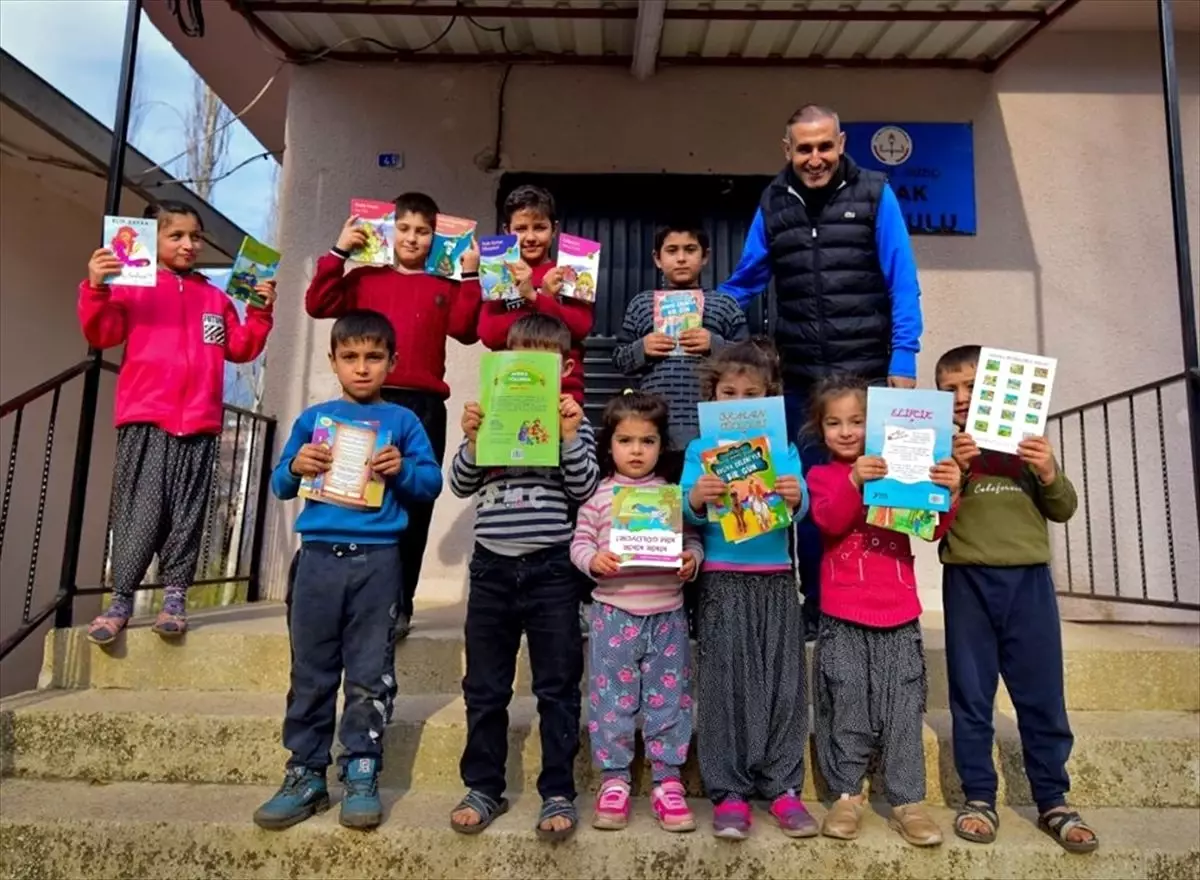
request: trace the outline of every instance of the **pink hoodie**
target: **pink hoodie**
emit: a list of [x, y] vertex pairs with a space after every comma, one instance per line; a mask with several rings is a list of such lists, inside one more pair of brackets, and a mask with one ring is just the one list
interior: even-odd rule
[[223, 424], [224, 361], [249, 362], [262, 352], [273, 321], [271, 309], [248, 308], [244, 325], [230, 299], [198, 273], [181, 275], [159, 267], [155, 287], [106, 286], [96, 290], [86, 280], [79, 285], [78, 313], [86, 341], [94, 348], [103, 349], [126, 344], [116, 389], [115, 424], [150, 423], [173, 435], [220, 434]]

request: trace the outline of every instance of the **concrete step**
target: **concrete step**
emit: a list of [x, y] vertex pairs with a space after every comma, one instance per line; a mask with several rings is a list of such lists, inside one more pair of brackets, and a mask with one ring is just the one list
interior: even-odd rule
[[[284, 697], [243, 692], [212, 692], [84, 690], [32, 692], [0, 702], [0, 768], [5, 775], [57, 779], [214, 783], [274, 783], [280, 778], [286, 755], [280, 743]], [[1076, 739], [1071, 765], [1072, 801], [1081, 806], [1200, 807], [1200, 715], [1172, 712], [1077, 712], [1071, 717]], [[453, 792], [460, 788], [458, 765], [466, 734], [464, 707], [459, 697], [432, 695], [402, 698], [385, 736], [384, 783], [396, 788]], [[517, 697], [511, 711], [508, 780], [512, 791], [533, 791], [541, 757], [534, 699]], [[924, 737], [930, 803], [959, 803], [962, 797], [952, 760], [949, 712], [935, 711], [927, 714]], [[1031, 803], [1014, 719], [1004, 714], [997, 717], [1001, 802], [1021, 805]], [[591, 766], [585, 729], [576, 773], [582, 790], [594, 790], [599, 778]], [[703, 794], [693, 755], [683, 774], [692, 794]], [[808, 798], [823, 790], [810, 762], [805, 788]], [[639, 759], [638, 791], [648, 790], [648, 767]]]
[[950, 834], [951, 811], [933, 810], [948, 839], [939, 849], [923, 850], [906, 845], [874, 811], [868, 811], [860, 840], [850, 843], [821, 838], [799, 841], [783, 837], [758, 810], [751, 840], [739, 843], [718, 840], [707, 833], [710, 814], [704, 801], [694, 802], [701, 830], [689, 835], [672, 835], [657, 829], [643, 800], [635, 802], [634, 820], [625, 832], [600, 832], [587, 827], [590, 805], [582, 804], [583, 826], [569, 844], [555, 846], [539, 843], [532, 832], [538, 804], [533, 796], [523, 797], [482, 836], [464, 837], [447, 828], [454, 797], [385, 791], [386, 824], [371, 834], [338, 827], [335, 809], [284, 832], [264, 832], [249, 821], [253, 811], [274, 790], [269, 787], [120, 783], [103, 786], [6, 780], [0, 784], [0, 876], [39, 878], [161, 877], [166, 869], [177, 880], [221, 880], [225, 878], [529, 878], [640, 878], [663, 880], [752, 877], [756, 880], [869, 877], [969, 880], [973, 878], [1153, 878], [1159, 880], [1195, 877], [1200, 863], [1194, 810], [1093, 809], [1086, 816], [1101, 838], [1100, 850], [1089, 856], [1070, 856], [1034, 827], [1030, 810], [1002, 809], [1000, 839], [992, 847], [966, 843]]
[[[48, 633], [41, 687], [287, 692], [288, 687], [289, 651], [283, 607], [274, 603], [201, 612], [192, 616], [190, 633], [179, 642], [166, 642], [149, 630], [150, 620], [131, 627], [112, 648], [102, 649], [88, 643], [82, 627]], [[1141, 710], [1200, 711], [1200, 653], [1193, 629], [1169, 639], [1169, 628], [1067, 624], [1063, 626], [1068, 707], [1074, 710]], [[397, 673], [402, 694], [459, 693], [464, 666], [461, 608], [418, 611], [415, 633], [397, 647]], [[928, 614], [924, 618], [930, 709], [948, 709], [943, 628], [940, 615]], [[523, 646], [515, 688], [519, 695], [530, 695], [529, 660]], [[1002, 683], [997, 705], [1012, 708]]]

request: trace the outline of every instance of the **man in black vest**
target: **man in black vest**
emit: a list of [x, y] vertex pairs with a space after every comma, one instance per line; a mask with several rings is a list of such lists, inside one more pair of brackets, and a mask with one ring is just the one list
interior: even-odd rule
[[[860, 168], [845, 151], [845, 138], [834, 110], [806, 104], [788, 120], [783, 145], [788, 164], [764, 191], [736, 270], [721, 287], [745, 308], [774, 280], [775, 286], [768, 310], [771, 330], [782, 358], [789, 432], [797, 438], [805, 470], [821, 460], [818, 440], [798, 437], [807, 416], [809, 395], [814, 383], [831, 374], [852, 373], [890, 387], [914, 387], [922, 323], [916, 266], [899, 202], [881, 173]], [[807, 597], [806, 618], [815, 627], [821, 543], [814, 527], [807, 521], [797, 529], [801, 580]]]

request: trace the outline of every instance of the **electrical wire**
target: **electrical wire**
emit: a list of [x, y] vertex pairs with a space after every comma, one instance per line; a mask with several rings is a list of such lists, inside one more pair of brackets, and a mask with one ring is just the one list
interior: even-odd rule
[[258, 160], [270, 157], [274, 157], [282, 154], [282, 150], [275, 151], [266, 150], [245, 159], [224, 172], [209, 178], [175, 178], [152, 183], [151, 187], [159, 187], [172, 184], [192, 185], [206, 183], [212, 185], [224, 180], [244, 167]]
[[495, 33], [499, 34], [502, 47], [506, 53], [512, 54], [512, 51], [508, 44], [506, 36], [507, 29], [507, 25], [501, 25], [496, 27], [486, 26], [480, 23], [472, 16], [469, 15], [464, 17], [470, 25], [482, 31], [489, 33]]

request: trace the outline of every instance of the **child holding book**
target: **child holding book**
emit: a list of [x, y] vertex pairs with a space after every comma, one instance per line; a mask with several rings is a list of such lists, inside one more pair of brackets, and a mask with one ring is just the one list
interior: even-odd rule
[[272, 491], [282, 501], [297, 498], [303, 478], [316, 478], [332, 469], [335, 455], [327, 444], [312, 442], [318, 418], [371, 424], [384, 440], [369, 462], [372, 479], [383, 482], [380, 507], [356, 507], [308, 499], [295, 523], [303, 543], [295, 567], [288, 629], [292, 660], [282, 743], [291, 753], [281, 789], [254, 813], [255, 824], [272, 831], [288, 827], [330, 807], [325, 775], [330, 762], [339, 682], [346, 676], [340, 736], [344, 751], [339, 760], [339, 776], [345, 787], [339, 822], [347, 827], [372, 828], [380, 823], [382, 810], [377, 786], [392, 692], [388, 681], [394, 674], [393, 635], [400, 589], [395, 577], [410, 503], [432, 502], [442, 490], [442, 474], [423, 426], [409, 409], [384, 401], [381, 388], [395, 365], [395, 335], [390, 321], [377, 311], [357, 310], [345, 313], [332, 327], [329, 360], [343, 390], [341, 398], [311, 406], [298, 417], [272, 476]]
[[[807, 477], [812, 499], [811, 516], [823, 539], [821, 617], [814, 659], [815, 712], [814, 721], [817, 761], [836, 800], [821, 825], [824, 836], [848, 840], [857, 838], [866, 800], [861, 788], [873, 753], [878, 752], [885, 796], [891, 807], [890, 826], [913, 846], [932, 846], [942, 843], [942, 834], [923, 805], [926, 789], [922, 728], [926, 694], [926, 677], [912, 551], [908, 535], [867, 524], [863, 495], [864, 483], [887, 476], [887, 464], [881, 457], [865, 455], [867, 384], [855, 377], [833, 377], [820, 382], [813, 391], [809, 433], [823, 440], [831, 462], [811, 469]], [[941, 515], [933, 540], [945, 535], [955, 514], [962, 473], [952, 458], [933, 465], [929, 479], [951, 491], [951, 511]]]
[[[391, 321], [396, 334], [398, 355], [381, 391], [384, 400], [407, 407], [417, 415], [429, 436], [438, 464], [444, 461], [447, 429], [446, 400], [451, 392], [444, 379], [447, 336], [465, 345], [474, 344], [481, 297], [478, 275], [478, 250], [473, 246], [462, 255], [462, 283], [425, 273], [425, 266], [433, 238], [438, 208], [432, 197], [411, 191], [396, 198], [395, 266], [347, 266], [347, 260], [366, 243], [366, 233], [356, 217], [348, 217], [333, 248], [317, 260], [316, 270], [305, 296], [306, 313], [315, 318], [335, 318], [357, 309], [377, 310]], [[408, 527], [401, 549], [400, 577], [404, 583], [396, 636], [401, 639], [408, 635], [434, 504], [413, 501], [408, 508]]]
[[[574, 762], [578, 750], [583, 662], [576, 576], [569, 554], [573, 524], [568, 510], [593, 496], [598, 480], [594, 435], [579, 403], [569, 394], [561, 393], [559, 403], [561, 443], [559, 467], [482, 467], [477, 463], [476, 448], [480, 427], [488, 416], [476, 402], [465, 405], [462, 422], [465, 437], [451, 463], [450, 486], [457, 498], [475, 497], [475, 548], [469, 566], [469, 593], [465, 626], [466, 668], [463, 685], [467, 717], [467, 741], [459, 768], [468, 791], [450, 815], [453, 830], [469, 835], [481, 832], [509, 807], [503, 796], [508, 745], [508, 714], [522, 633], [527, 638], [543, 757], [537, 788], [543, 801], [535, 833], [543, 840], [562, 840], [576, 830]], [[554, 352], [562, 356], [562, 376], [573, 373], [571, 333], [561, 320], [543, 313], [528, 313], [513, 324], [507, 343], [508, 350]]]
[[692, 732], [691, 664], [687, 617], [683, 609], [682, 584], [695, 578], [703, 558], [702, 544], [694, 530], [687, 529], [679, 569], [626, 566], [610, 548], [615, 488], [668, 486], [669, 456], [663, 454], [669, 425], [667, 403], [659, 397], [639, 392], [629, 392], [612, 400], [605, 409], [598, 447], [601, 481], [595, 495], [580, 508], [570, 556], [577, 567], [596, 582], [591, 609], [589, 723], [593, 761], [604, 775], [595, 803], [593, 827], [614, 831], [627, 827], [630, 811], [630, 787], [637, 714], [641, 713], [644, 738], [652, 769], [651, 807], [662, 829], [673, 832], [694, 831], [695, 820], [686, 802], [680, 771], [687, 758]]
[[[725, 344], [749, 339], [749, 331], [744, 313], [732, 297], [717, 291], [703, 291], [702, 327], [685, 330], [676, 338], [655, 328], [655, 291], [645, 291], [636, 295], [628, 304], [613, 356], [613, 363], [624, 375], [639, 379], [641, 390], [662, 395], [670, 405], [671, 447], [682, 451], [699, 434], [697, 408], [700, 396], [697, 368], [703, 358], [720, 350]], [[666, 289], [687, 291], [699, 289], [701, 273], [709, 258], [710, 242], [707, 232], [696, 222], [674, 222], [662, 226], [655, 232], [653, 260], [662, 273]]]
[[[714, 804], [713, 831], [719, 838], [746, 839], [751, 829], [750, 799], [758, 794], [770, 801], [769, 813], [787, 836], [808, 837], [817, 834], [817, 825], [800, 798], [808, 737], [805, 692], [805, 653], [800, 596], [795, 582], [786, 529], [777, 529], [741, 543], [727, 541], [720, 525], [707, 520], [707, 507], [724, 497], [729, 487], [718, 477], [703, 470], [702, 454], [714, 441], [700, 437], [687, 447], [682, 481], [687, 521], [703, 530], [705, 554], [700, 582], [698, 690], [696, 723], [701, 777]], [[704, 363], [699, 376], [703, 400], [737, 400], [780, 395], [782, 386], [779, 356], [770, 342], [755, 340], [728, 345]], [[775, 490], [797, 518], [805, 516], [808, 500], [796, 447], [791, 443], [786, 450], [774, 451]]]
[[195, 208], [181, 202], [163, 201], [146, 208], [145, 217], [157, 219], [157, 273], [155, 287], [110, 285], [106, 279], [121, 272], [123, 262], [108, 249], [95, 250], [88, 264], [88, 277], [79, 287], [78, 312], [86, 342], [96, 350], [125, 345], [116, 388], [115, 421], [118, 432], [113, 488], [112, 550], [113, 592], [110, 607], [88, 625], [88, 639], [102, 645], [113, 642], [132, 615], [134, 594], [156, 553], [164, 589], [164, 604], [153, 630], [164, 637], [181, 637], [186, 630], [186, 591], [195, 575], [220, 433], [223, 428], [224, 363], [249, 363], [261, 354], [273, 322], [274, 280], [255, 287], [265, 306], [248, 305], [243, 323], [231, 299], [193, 268], [203, 245], [203, 226]]
[[1098, 835], [1065, 801], [1070, 782], [1066, 767], [1073, 743], [1064, 697], [1063, 658], [1059, 612], [1049, 565], [1050, 549], [1047, 521], [1067, 522], [1077, 510], [1077, 493], [1055, 459], [1048, 439], [1038, 436], [1021, 440], [1017, 456], [981, 450], [965, 430], [980, 352], [979, 346], [963, 346], [943, 354], [936, 367], [937, 388], [955, 394], [954, 420], [960, 431], [954, 439], [954, 455], [967, 477], [960, 510], [941, 546], [947, 664], [955, 764], [967, 802], [954, 818], [954, 831], [960, 838], [979, 843], [993, 843], [1000, 822], [996, 812], [997, 776], [993, 761], [994, 697], [1002, 675], [1016, 712], [1026, 772], [1039, 815], [1038, 826], [1070, 853], [1090, 853], [1098, 847]]
[[581, 406], [584, 402], [583, 345], [592, 328], [593, 316], [592, 303], [585, 300], [559, 296], [562, 286], [562, 273], [549, 254], [558, 226], [554, 197], [542, 187], [523, 185], [513, 190], [504, 202], [504, 232], [517, 237], [522, 259], [511, 267], [520, 298], [482, 303], [478, 324], [478, 337], [487, 348], [494, 351], [506, 350], [509, 332], [516, 322], [532, 312], [557, 318], [567, 326], [571, 335], [569, 358], [574, 365], [572, 372], [563, 377], [563, 391], [573, 397]]

